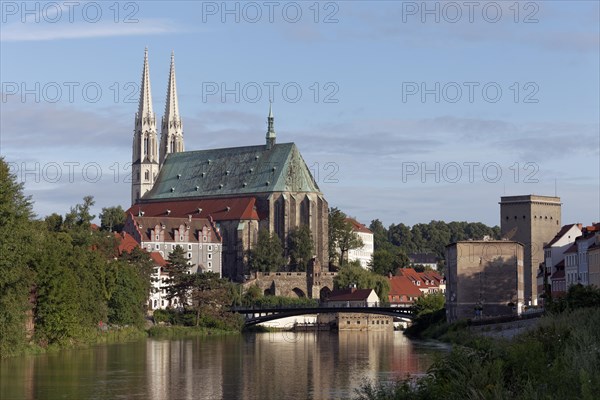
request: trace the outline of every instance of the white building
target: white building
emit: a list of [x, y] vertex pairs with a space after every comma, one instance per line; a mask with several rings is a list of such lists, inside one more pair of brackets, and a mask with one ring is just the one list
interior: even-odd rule
[[354, 261], [358, 260], [363, 268], [370, 269], [369, 264], [371, 261], [374, 250], [374, 239], [373, 234], [366, 226], [351, 218], [346, 218], [346, 221], [351, 224], [355, 233], [360, 237], [363, 242], [363, 248], [348, 250], [348, 261]]
[[[550, 276], [557, 272], [557, 265], [565, 260], [565, 251], [570, 248], [577, 238], [582, 235], [582, 224], [570, 224], [562, 227], [561, 229], [551, 241], [544, 246], [544, 262], [543, 266], [544, 270], [538, 276], [538, 287], [542, 287], [542, 290], [538, 290], [538, 301], [541, 301], [540, 296], [544, 293], [543, 289], [544, 281], [544, 272], [547, 280], [546, 284], [551, 284]], [[551, 288], [554, 293], [562, 290], [562, 288], [557, 287], [555, 288]]]
[[199, 218], [146, 217], [129, 214], [123, 230], [128, 233], [139, 243], [140, 247], [150, 252], [158, 252], [165, 260], [177, 245], [182, 247], [189, 265], [191, 273], [204, 272], [214, 272], [222, 276], [222, 244], [220, 235], [213, 223], [209, 219]]

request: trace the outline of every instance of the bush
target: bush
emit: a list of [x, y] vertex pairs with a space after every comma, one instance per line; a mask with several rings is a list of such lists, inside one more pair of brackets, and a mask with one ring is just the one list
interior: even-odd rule
[[[390, 385], [371, 383], [364, 384], [356, 395], [362, 400], [395, 399], [556, 399], [594, 399], [600, 389], [600, 346], [600, 329], [600, 307], [579, 309], [545, 317], [540, 320], [537, 329], [525, 333], [510, 341], [465, 335], [461, 338], [466, 346], [457, 346], [445, 357], [435, 362], [430, 369], [427, 376], [414, 382], [404, 381]], [[448, 325], [447, 336], [456, 325]]]

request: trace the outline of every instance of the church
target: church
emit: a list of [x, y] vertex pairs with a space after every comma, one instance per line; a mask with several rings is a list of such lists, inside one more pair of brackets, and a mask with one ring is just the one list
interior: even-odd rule
[[176, 83], [174, 54], [171, 58], [165, 109], [160, 125], [161, 130], [159, 139], [152, 103], [148, 54], [146, 48], [141, 82], [139, 104], [135, 119], [132, 154], [131, 206], [127, 212], [135, 216], [161, 217], [210, 220], [222, 239], [222, 276], [241, 281], [247, 273], [246, 255], [256, 242], [259, 229], [265, 229], [279, 237], [287, 253], [287, 236], [292, 229], [307, 224], [312, 232], [316, 261], [328, 266], [328, 205], [295, 143], [277, 143], [272, 110], [270, 105], [265, 140], [261, 145], [184, 151], [183, 123], [179, 111]]

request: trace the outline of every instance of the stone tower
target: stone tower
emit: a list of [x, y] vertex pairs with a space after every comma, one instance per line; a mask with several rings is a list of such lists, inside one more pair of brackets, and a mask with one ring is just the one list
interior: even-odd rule
[[162, 119], [161, 128], [160, 160], [161, 167], [168, 153], [176, 153], [184, 151], [183, 127], [179, 111], [176, 84], [175, 69], [174, 54], [172, 51], [171, 58], [170, 70], [165, 109], [164, 115]]
[[268, 125], [268, 129], [266, 135], [266, 142], [267, 150], [268, 150], [272, 149], [276, 142], [276, 134], [274, 128], [274, 117], [272, 111], [272, 105], [271, 102], [269, 106]]
[[135, 118], [135, 127], [133, 140], [132, 163], [132, 188], [131, 199], [133, 204], [148, 191], [152, 188], [159, 171], [158, 139], [157, 135], [155, 115], [153, 112], [148, 60], [148, 50], [146, 47], [145, 52], [143, 70], [140, 89], [140, 97], [138, 111]]
[[551, 240], [561, 228], [561, 205], [559, 197], [527, 195], [507, 196], [501, 197], [500, 207], [502, 236], [511, 240], [521, 242], [524, 246], [524, 296], [525, 304], [537, 305], [538, 298], [536, 277], [539, 265], [544, 259], [543, 246]]

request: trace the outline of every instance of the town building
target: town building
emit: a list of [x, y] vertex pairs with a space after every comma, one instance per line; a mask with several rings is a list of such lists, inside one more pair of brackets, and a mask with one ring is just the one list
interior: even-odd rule
[[[393, 318], [389, 316], [379, 315], [367, 313], [349, 313], [342, 312], [334, 314], [318, 314], [317, 321], [321, 324], [327, 324], [337, 326], [339, 331], [388, 331], [394, 329]], [[327, 299], [325, 304], [330, 307], [376, 307], [380, 305], [380, 300], [374, 289], [363, 289], [349, 288], [347, 289], [339, 289], [332, 291]]]
[[222, 254], [222, 275], [240, 281], [248, 274], [246, 262], [248, 252], [256, 242], [260, 228], [278, 236], [285, 248], [289, 231], [301, 225], [307, 225], [312, 233], [316, 257], [322, 265], [328, 265], [328, 205], [295, 143], [277, 143], [272, 108], [269, 109], [265, 142], [261, 145], [192, 151], [184, 151], [184, 134], [177, 95], [174, 58], [172, 54], [165, 111], [161, 121], [161, 138], [159, 142], [152, 104], [148, 56], [146, 49], [138, 110], [136, 115], [132, 155], [132, 205], [128, 213], [148, 217], [169, 217], [211, 220], [218, 228], [223, 243]]
[[[149, 252], [150, 257], [153, 262], [153, 268], [150, 275], [151, 286], [148, 300], [147, 302], [148, 312], [151, 316], [153, 311], [159, 309], [165, 309], [178, 306], [178, 298], [168, 299], [168, 287], [170, 284], [170, 276], [166, 267], [167, 263], [160, 253], [156, 251]], [[118, 245], [118, 254], [121, 255], [125, 252], [131, 252], [135, 248], [141, 246], [132, 236], [124, 231], [115, 234]]]
[[124, 231], [131, 235], [140, 246], [149, 252], [157, 252], [166, 260], [178, 245], [183, 249], [187, 262], [190, 267], [190, 273], [213, 272], [222, 275], [221, 251], [222, 247], [221, 238], [215, 225], [209, 219], [134, 216], [129, 212], [124, 227]]
[[352, 218], [346, 218], [346, 221], [352, 225], [353, 230], [362, 241], [363, 245], [361, 248], [348, 250], [348, 261], [359, 261], [361, 265], [364, 269], [371, 269], [370, 264], [372, 260], [372, 256], [374, 251], [374, 237], [373, 232], [368, 229], [365, 225], [360, 223]]
[[538, 305], [538, 285], [537, 278], [539, 266], [544, 260], [544, 245], [551, 241], [559, 230], [561, 225], [561, 205], [559, 197], [532, 195], [522, 195], [518, 196], [502, 196], [500, 203], [501, 231], [503, 238], [519, 242], [524, 245], [524, 297], [527, 305]]
[[588, 247], [588, 257], [589, 279], [589, 284], [594, 286], [600, 289], [600, 235], [595, 235], [594, 243]]
[[550, 283], [551, 295], [553, 299], [557, 299], [566, 296], [566, 288], [565, 263], [564, 259], [554, 266], [554, 271], [550, 277]]
[[[563, 226], [553, 239], [544, 246], [544, 263], [540, 266], [537, 278], [538, 296], [538, 304], [542, 304], [543, 297], [548, 289], [557, 296], [561, 296], [565, 289], [563, 284], [564, 282], [564, 265], [565, 251], [574, 243], [576, 238], [582, 235], [582, 224], [569, 224]], [[552, 278], [553, 276], [556, 284], [553, 284]]]
[[426, 295], [436, 293], [445, 293], [446, 289], [446, 283], [445, 278], [435, 271], [428, 271], [418, 272], [412, 268], [399, 268], [395, 276], [389, 275], [390, 290], [388, 294], [388, 301], [392, 307], [409, 307], [413, 305], [417, 298]]
[[410, 261], [409, 265], [412, 267], [418, 266], [422, 266], [428, 269], [437, 270], [438, 266], [437, 262], [438, 262], [436, 255], [431, 253], [412, 253], [407, 255]]
[[446, 246], [446, 259], [447, 265], [446, 306], [447, 320], [451, 322], [461, 319], [470, 318], [520, 314], [524, 303], [524, 245], [518, 242], [503, 240], [460, 241]]

